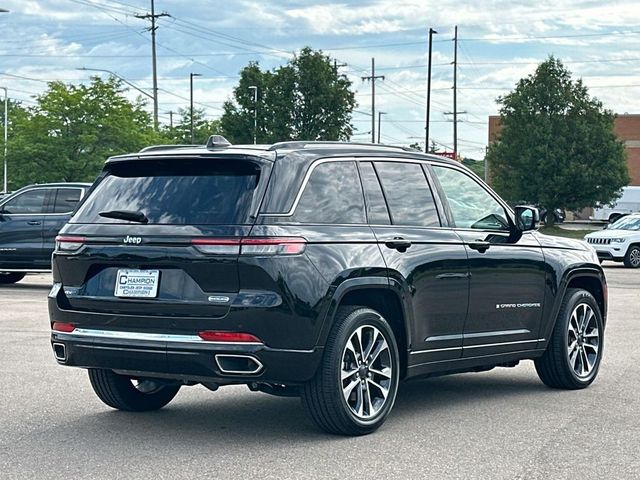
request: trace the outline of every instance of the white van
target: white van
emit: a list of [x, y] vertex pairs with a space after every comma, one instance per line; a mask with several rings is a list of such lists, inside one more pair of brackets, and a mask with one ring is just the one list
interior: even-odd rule
[[614, 222], [622, 216], [632, 213], [640, 212], [640, 186], [627, 186], [622, 189], [622, 195], [613, 206], [604, 205], [600, 208], [594, 209], [594, 214], [589, 218], [592, 220], [602, 220], [612, 222]]

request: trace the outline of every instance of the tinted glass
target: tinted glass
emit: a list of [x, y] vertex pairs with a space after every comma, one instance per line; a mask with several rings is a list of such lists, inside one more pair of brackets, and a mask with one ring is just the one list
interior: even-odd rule
[[330, 162], [318, 165], [313, 171], [297, 206], [292, 219], [297, 222], [331, 224], [359, 224], [366, 223], [363, 194], [355, 162]]
[[151, 224], [211, 224], [228, 225], [248, 223], [255, 190], [260, 177], [260, 167], [250, 161], [213, 159], [174, 159], [170, 160], [145, 160], [110, 166], [110, 173], [101, 181], [71, 220], [77, 223], [122, 223], [126, 220], [101, 217], [100, 212], [123, 210], [144, 213]]
[[44, 200], [47, 190], [48, 189], [39, 188], [41, 189], [27, 191], [8, 201], [2, 208], [6, 214], [42, 214], [44, 211]]
[[610, 225], [607, 229], [613, 230], [617, 229], [626, 230], [640, 230], [640, 217], [629, 217], [625, 216]]
[[360, 171], [365, 194], [367, 213], [369, 223], [374, 224], [390, 224], [390, 219], [383, 193], [376, 173], [371, 162], [362, 162], [360, 165]]
[[375, 167], [378, 173], [390, 211], [393, 224], [400, 225], [433, 227], [440, 226], [439, 220], [432, 193], [420, 164], [414, 163], [384, 162], [375, 162]]
[[67, 213], [72, 212], [75, 208], [80, 199], [81, 195], [81, 190], [76, 188], [61, 188], [56, 190], [56, 196], [53, 209], [53, 213]]
[[509, 225], [505, 211], [498, 201], [489, 194], [482, 186], [469, 176], [457, 170], [444, 167], [434, 166], [433, 168], [441, 185], [449, 204], [456, 227], [461, 228], [466, 228], [492, 230], [509, 230]]

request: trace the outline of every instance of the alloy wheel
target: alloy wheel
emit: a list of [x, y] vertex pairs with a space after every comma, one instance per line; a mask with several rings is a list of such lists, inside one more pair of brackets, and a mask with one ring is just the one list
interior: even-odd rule
[[600, 333], [596, 315], [591, 306], [585, 303], [580, 303], [574, 309], [569, 320], [567, 342], [567, 352], [569, 364], [575, 374], [581, 379], [588, 378], [597, 364], [599, 353], [600, 355]]
[[360, 420], [369, 420], [376, 416], [383, 408], [389, 395], [393, 376], [393, 367], [391, 352], [387, 340], [382, 332], [377, 328], [371, 325], [364, 325], [357, 328], [350, 337], [345, 346], [342, 357], [341, 384], [343, 395], [350, 412]]
[[640, 249], [637, 248], [633, 248], [629, 253], [629, 263], [635, 268], [640, 267]]

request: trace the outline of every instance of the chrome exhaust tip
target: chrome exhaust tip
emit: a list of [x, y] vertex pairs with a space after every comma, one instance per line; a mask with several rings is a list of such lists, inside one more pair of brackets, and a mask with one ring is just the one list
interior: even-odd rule
[[215, 361], [220, 371], [225, 374], [242, 375], [255, 375], [262, 371], [263, 365], [259, 360], [254, 357], [249, 355], [229, 354], [215, 354]]
[[53, 343], [52, 345], [53, 347], [54, 355], [57, 361], [62, 362], [66, 362], [67, 358], [65, 345], [60, 343]]

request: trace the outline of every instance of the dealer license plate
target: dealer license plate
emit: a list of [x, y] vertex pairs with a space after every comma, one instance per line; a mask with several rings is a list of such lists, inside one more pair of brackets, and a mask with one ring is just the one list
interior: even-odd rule
[[120, 269], [117, 273], [114, 296], [119, 297], [151, 298], [155, 298], [157, 294], [159, 282], [159, 270]]

